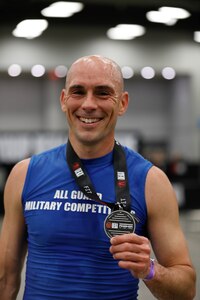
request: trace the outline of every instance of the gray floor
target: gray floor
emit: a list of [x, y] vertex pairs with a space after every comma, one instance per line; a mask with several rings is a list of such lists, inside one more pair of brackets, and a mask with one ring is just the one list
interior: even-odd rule
[[[197, 294], [194, 300], [200, 300], [200, 246], [200, 210], [192, 210], [194, 211], [182, 212], [180, 214], [180, 218], [183, 230], [187, 239], [189, 248], [193, 263], [196, 269], [197, 273]], [[142, 281], [141, 281], [140, 285], [139, 298], [141, 300], [151, 300], [155, 299], [148, 290]], [[22, 300], [23, 289], [24, 285], [24, 274], [25, 270], [23, 270], [22, 275], [22, 281], [21, 288], [18, 295], [17, 300]], [[1, 227], [1, 222], [2, 220], [0, 218], [0, 225]]]

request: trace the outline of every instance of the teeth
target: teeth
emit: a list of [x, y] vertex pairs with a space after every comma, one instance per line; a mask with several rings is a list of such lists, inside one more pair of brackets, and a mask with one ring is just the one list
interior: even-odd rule
[[94, 118], [90, 119], [92, 118], [82, 118], [84, 117], [80, 118], [81, 121], [88, 124], [94, 123], [98, 121], [100, 120], [96, 118]]

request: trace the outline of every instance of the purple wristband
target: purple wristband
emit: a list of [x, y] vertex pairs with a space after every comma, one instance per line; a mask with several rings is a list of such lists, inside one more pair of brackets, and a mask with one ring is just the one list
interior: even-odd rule
[[155, 273], [154, 263], [154, 259], [150, 259], [150, 269], [149, 274], [142, 280], [147, 280], [147, 281], [152, 279], [154, 277]]

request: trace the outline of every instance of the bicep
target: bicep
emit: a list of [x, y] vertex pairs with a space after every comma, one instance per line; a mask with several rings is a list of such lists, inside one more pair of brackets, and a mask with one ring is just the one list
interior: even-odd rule
[[3, 222], [2, 226], [0, 242], [0, 251], [1, 255], [0, 262], [1, 268], [5, 274], [13, 275], [19, 273], [22, 267], [26, 252], [26, 228], [24, 220], [21, 200], [21, 196], [22, 190], [27, 168], [27, 162], [20, 165], [15, 166], [10, 175], [6, 183], [4, 194], [4, 201], [5, 213]]
[[153, 250], [159, 262], [164, 266], [172, 266], [178, 264], [191, 264], [187, 247], [186, 241], [179, 222], [179, 213], [178, 206], [175, 194], [171, 184], [165, 174], [160, 170], [154, 167], [150, 171], [147, 177], [146, 188], [146, 196], [148, 215], [148, 230]]

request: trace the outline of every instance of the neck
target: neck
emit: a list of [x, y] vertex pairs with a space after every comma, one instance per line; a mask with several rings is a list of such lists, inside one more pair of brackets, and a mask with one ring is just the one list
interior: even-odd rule
[[69, 137], [70, 142], [74, 150], [80, 159], [88, 159], [97, 158], [105, 155], [112, 151], [114, 146], [114, 139], [108, 142], [107, 143], [102, 141], [98, 143], [85, 143], [75, 142]]

